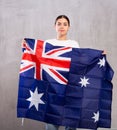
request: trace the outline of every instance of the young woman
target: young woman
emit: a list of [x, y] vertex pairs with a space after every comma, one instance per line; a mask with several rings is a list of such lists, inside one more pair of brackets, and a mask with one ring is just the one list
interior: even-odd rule
[[[68, 39], [67, 34], [69, 30], [70, 26], [70, 21], [68, 17], [64, 15], [61, 15], [57, 17], [55, 21], [55, 27], [57, 35], [56, 39], [52, 39], [44, 41], [47, 42], [57, 46], [62, 46], [60, 45], [64, 46], [69, 47], [79, 48], [79, 46], [78, 42], [77, 42], [73, 40]], [[59, 126], [57, 126], [50, 124], [46, 124], [46, 130], [58, 130], [59, 128]], [[65, 130], [76, 130], [76, 128], [65, 127]]]
[[55, 28], [57, 35], [55, 39], [50, 39], [45, 41], [45, 42], [49, 42], [53, 44], [54, 45], [59, 46], [63, 45], [62, 46], [72, 47], [79, 48], [79, 46], [78, 42], [77, 42], [73, 40], [71, 40], [67, 38], [67, 34], [69, 30], [70, 26], [70, 21], [68, 17], [64, 15], [61, 15], [57, 17], [55, 21]]

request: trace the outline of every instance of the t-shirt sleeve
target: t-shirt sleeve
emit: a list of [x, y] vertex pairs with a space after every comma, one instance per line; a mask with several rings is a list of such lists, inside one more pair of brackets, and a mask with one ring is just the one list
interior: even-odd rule
[[73, 41], [74, 43], [74, 47], [76, 48], [80, 48], [79, 43], [77, 41]]

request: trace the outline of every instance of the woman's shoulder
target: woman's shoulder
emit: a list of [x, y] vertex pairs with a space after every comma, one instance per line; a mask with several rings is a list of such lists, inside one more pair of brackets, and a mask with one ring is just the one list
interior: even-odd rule
[[48, 39], [44, 41], [50, 43], [52, 42], [55, 42], [57, 40], [55, 39]]
[[53, 39], [49, 39], [44, 41], [47, 43], [49, 43], [53, 45], [62, 46], [60, 45], [72, 47], [79, 48], [79, 43], [77, 41], [69, 39], [67, 40], [61, 40]]
[[77, 43], [79, 43], [75, 40], [73, 40], [69, 39], [68, 42]]
[[71, 40], [70, 38], [69, 43], [72, 44], [73, 47], [75, 47], [79, 48], [79, 43], [75, 40]]

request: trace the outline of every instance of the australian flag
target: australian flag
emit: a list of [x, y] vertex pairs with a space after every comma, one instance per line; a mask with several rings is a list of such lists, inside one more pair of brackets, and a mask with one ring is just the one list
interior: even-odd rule
[[74, 48], [62, 46], [54, 46], [50, 43], [39, 40], [25, 38], [22, 47], [23, 52], [22, 57], [20, 70], [19, 81], [18, 99], [17, 108], [17, 117], [23, 118], [27, 118], [45, 122], [50, 123], [55, 125], [66, 126], [77, 128], [96, 129], [99, 127], [107, 128], [111, 128], [111, 114], [112, 94], [112, 90], [113, 86], [111, 81], [114, 73], [111, 67], [107, 61], [106, 56], [102, 54], [101, 50], [90, 49], [84, 48], [85, 49], [79, 48]]

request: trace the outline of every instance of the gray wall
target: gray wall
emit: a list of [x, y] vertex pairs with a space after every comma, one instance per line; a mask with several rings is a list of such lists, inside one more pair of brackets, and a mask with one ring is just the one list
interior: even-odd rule
[[26, 119], [22, 128], [21, 123], [21, 119], [17, 119], [16, 114], [17, 97], [18, 87], [18, 74], [20, 65], [21, 55], [21, 42], [24, 37], [34, 38], [41, 39], [46, 40], [44, 39], [55, 38], [56, 34], [53, 26], [55, 18], [60, 14], [64, 14], [68, 15], [71, 20], [71, 29], [69, 33], [69, 38], [79, 41], [81, 47], [86, 47], [98, 49], [102, 49], [106, 50], [108, 60], [115, 72], [115, 75], [113, 81], [114, 86], [113, 89], [113, 93], [112, 116], [112, 128], [115, 128], [117, 130], [117, 93], [116, 95], [117, 90], [116, 85], [117, 87], [117, 77], [116, 73], [117, 69], [116, 67], [117, 61], [116, 55], [117, 43], [117, 0], [0, 0], [0, 60], [1, 58], [0, 67], [0, 129], [3, 130], [44, 130], [44, 124], [36, 121]]

